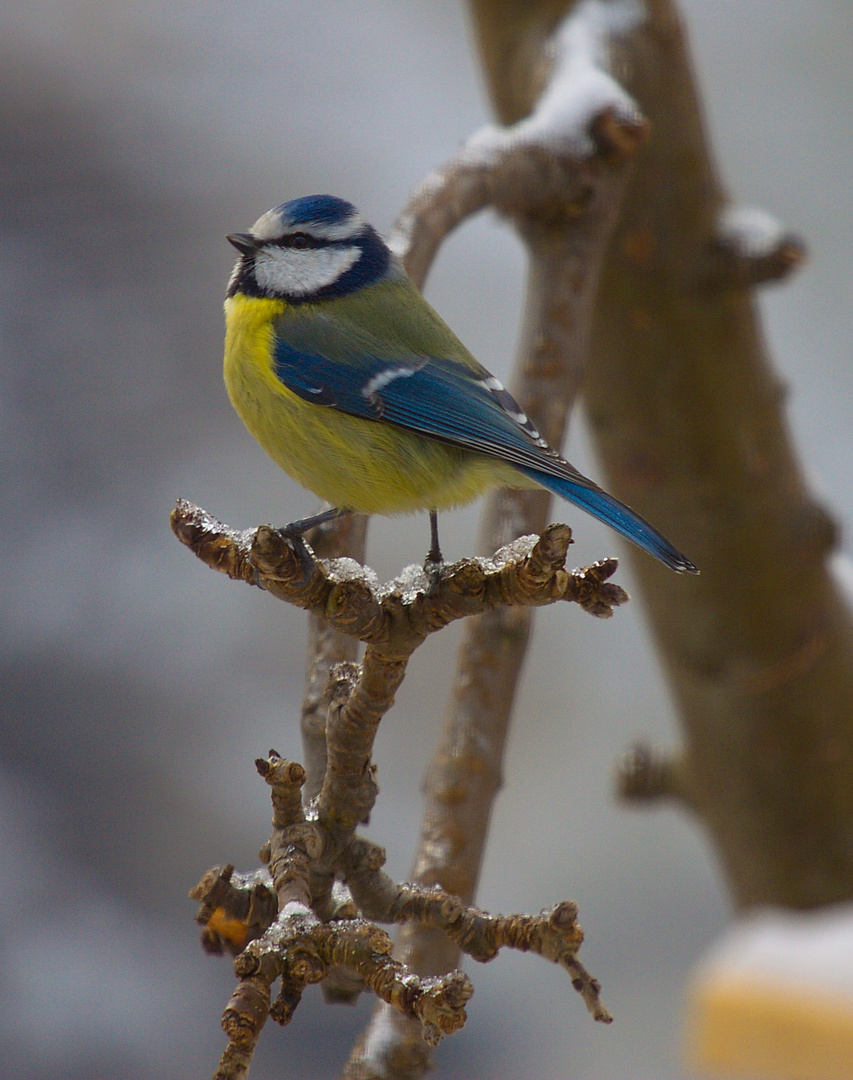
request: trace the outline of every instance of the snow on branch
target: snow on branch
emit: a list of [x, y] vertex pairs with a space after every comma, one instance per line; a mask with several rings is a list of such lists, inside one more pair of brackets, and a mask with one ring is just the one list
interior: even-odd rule
[[[473, 991], [469, 978], [454, 970], [439, 978], [420, 978], [404, 963], [391, 957], [391, 941], [374, 922], [411, 923], [438, 928], [476, 960], [489, 960], [503, 947], [535, 952], [564, 967], [596, 1021], [610, 1022], [595, 980], [576, 959], [582, 939], [575, 905], [567, 901], [537, 916], [489, 916], [439, 889], [396, 883], [382, 871], [384, 851], [355, 833], [374, 807], [377, 791], [371, 757], [378, 727], [404, 677], [409, 658], [427, 636], [457, 619], [501, 608], [573, 601], [595, 616], [605, 617], [628, 596], [608, 580], [618, 565], [610, 559], [578, 571], [564, 568], [572, 532], [564, 525], [551, 525], [540, 537], [524, 536], [487, 558], [468, 559], [443, 568], [437, 582], [428, 582], [421, 569], [405, 571], [399, 580], [380, 587], [374, 574], [351, 559], [318, 560], [308, 544], [264, 525], [250, 533], [229, 529], [195, 506], [181, 501], [171, 515], [173, 532], [207, 565], [314, 613], [367, 645], [362, 664], [342, 663], [333, 667], [326, 695], [326, 769], [318, 795], [305, 809], [301, 792], [307, 776], [303, 767], [273, 752], [255, 764], [272, 791], [273, 833], [260, 852], [267, 872], [234, 877], [232, 865], [210, 870], [190, 895], [199, 902], [205, 950], [236, 953], [235, 972], [240, 980], [222, 1018], [229, 1042], [216, 1075], [221, 1080], [245, 1076], [266, 1017], [288, 1024], [307, 984], [329, 981], [331, 995], [341, 999], [366, 988], [405, 1017], [420, 1021], [424, 1038], [431, 1046], [465, 1022], [465, 1004]], [[278, 997], [272, 1001], [272, 984], [280, 981]]]
[[643, 15], [641, 5], [633, 0], [584, 0], [564, 21], [552, 39], [550, 77], [531, 114], [508, 127], [488, 125], [473, 134], [450, 162], [429, 174], [417, 188], [396, 222], [388, 244], [403, 258], [411, 276], [420, 286], [443, 238], [467, 217], [486, 207], [498, 210], [522, 226], [544, 220], [551, 229], [559, 218], [569, 223], [583, 213], [591, 214], [600, 201], [609, 211], [619, 199], [611, 192], [615, 181], [621, 192], [621, 175], [648, 134], [648, 126], [638, 106], [605, 68], [611, 42], [634, 27]]
[[488, 125], [468, 139], [463, 154], [475, 162], [480, 155], [489, 162], [509, 148], [542, 147], [559, 154], [580, 159], [596, 153], [595, 125], [599, 117], [609, 114], [617, 124], [642, 130], [645, 122], [638, 105], [610, 73], [607, 67], [611, 42], [629, 32], [642, 21], [642, 5], [634, 0], [607, 2], [603, 0], [583, 0], [563, 22], [549, 43], [553, 61], [550, 77], [532, 112], [517, 124], [507, 127]]
[[783, 278], [802, 265], [806, 257], [806, 247], [802, 240], [784, 227], [773, 215], [759, 207], [728, 205], [718, 215], [716, 241], [711, 247], [706, 283], [713, 288], [745, 287]]

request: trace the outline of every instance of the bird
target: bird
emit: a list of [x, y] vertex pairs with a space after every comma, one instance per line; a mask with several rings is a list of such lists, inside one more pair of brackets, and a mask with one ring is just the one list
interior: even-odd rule
[[548, 444], [509, 392], [471, 354], [418, 290], [398, 257], [350, 202], [330, 194], [295, 198], [265, 212], [248, 231], [226, 236], [239, 253], [226, 290], [224, 379], [234, 409], [259, 444], [287, 474], [328, 503], [331, 508], [283, 527], [286, 535], [299, 538], [313, 526], [350, 512], [384, 515], [426, 511], [430, 521], [430, 547], [424, 567], [432, 574], [441, 566], [437, 512], [468, 503], [491, 488], [543, 488], [582, 508], [677, 572], [698, 573], [696, 566], [645, 519], [582, 474]]

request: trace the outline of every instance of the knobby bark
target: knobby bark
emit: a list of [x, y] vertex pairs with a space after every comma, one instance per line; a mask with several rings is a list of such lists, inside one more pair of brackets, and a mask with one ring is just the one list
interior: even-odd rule
[[[271, 789], [274, 831], [259, 856], [267, 869], [235, 877], [233, 865], [209, 870], [189, 895], [200, 902], [203, 947], [211, 953], [232, 952], [238, 983], [221, 1019], [229, 1041], [215, 1074], [217, 1080], [245, 1078], [268, 1015], [283, 1025], [290, 1022], [307, 985], [321, 982], [330, 998], [347, 1001], [365, 989], [417, 1026], [426, 1046], [461, 1028], [473, 988], [469, 978], [457, 970], [423, 978], [392, 954], [391, 939], [375, 922], [423, 925], [436, 930], [477, 961], [488, 961], [504, 947], [533, 952], [564, 968], [594, 1019], [607, 1024], [611, 1017], [599, 999], [599, 985], [576, 957], [583, 940], [575, 905], [567, 900], [537, 915], [490, 916], [441, 888], [395, 882], [383, 872], [384, 851], [356, 832], [369, 817], [377, 795], [372, 756], [375, 733], [405, 675], [408, 659], [427, 638], [453, 621], [501, 609], [572, 601], [596, 617], [608, 617], [628, 596], [610, 581], [617, 561], [608, 559], [578, 572], [564, 569], [572, 532], [565, 525], [552, 525], [538, 538], [526, 535], [486, 559], [470, 559], [442, 568], [430, 578], [422, 571], [385, 586], [351, 559], [318, 560], [304, 540], [263, 525], [252, 533], [232, 530], [193, 505], [180, 500], [170, 518], [174, 534], [208, 566], [322, 618], [331, 628], [367, 645], [361, 665], [343, 661], [332, 668], [325, 695], [324, 768], [316, 799], [303, 800], [306, 769], [272, 751], [255, 765]], [[280, 983], [275, 1001], [271, 988]]]

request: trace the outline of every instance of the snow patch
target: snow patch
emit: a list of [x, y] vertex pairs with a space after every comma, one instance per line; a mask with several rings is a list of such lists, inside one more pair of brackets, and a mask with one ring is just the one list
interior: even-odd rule
[[501, 547], [491, 557], [478, 557], [476, 560], [479, 566], [487, 573], [498, 572], [508, 564], [518, 562], [529, 557], [540, 538], [537, 534], [527, 534]]
[[720, 237], [725, 243], [734, 247], [749, 258], [758, 258], [771, 255], [780, 245], [785, 235], [782, 225], [773, 215], [760, 208], [748, 206], [727, 206], [718, 216], [718, 229]]
[[328, 576], [339, 582], [348, 581], [362, 581], [369, 589], [376, 591], [379, 587], [379, 579], [373, 570], [348, 557], [339, 557], [327, 561]]
[[417, 564], [412, 564], [403, 568], [396, 578], [387, 582], [378, 589], [377, 595], [380, 600], [394, 593], [399, 594], [404, 604], [411, 604], [419, 593], [424, 593], [428, 590], [430, 582], [428, 577], [422, 566]]
[[549, 82], [531, 115], [508, 129], [489, 125], [473, 135], [465, 146], [465, 156], [487, 163], [497, 154], [522, 143], [542, 145], [583, 156], [594, 150], [589, 130], [591, 122], [604, 110], [610, 109], [620, 118], [633, 121], [642, 115], [636, 103], [606, 69], [609, 47], [612, 40], [629, 32], [642, 22], [644, 15], [643, 5], [637, 0], [583, 0], [557, 30], [552, 41], [553, 69]]

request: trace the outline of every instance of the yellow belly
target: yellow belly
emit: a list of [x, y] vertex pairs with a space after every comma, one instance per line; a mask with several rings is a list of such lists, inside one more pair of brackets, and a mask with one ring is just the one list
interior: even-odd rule
[[284, 310], [285, 302], [237, 295], [226, 300], [225, 382], [231, 402], [250, 432], [278, 465], [294, 479], [332, 505], [367, 513], [392, 514], [427, 509], [444, 509], [469, 502], [493, 486], [521, 487], [536, 485], [508, 464], [391, 425], [350, 416], [336, 409], [308, 402], [286, 389], [271, 368], [272, 320]]

